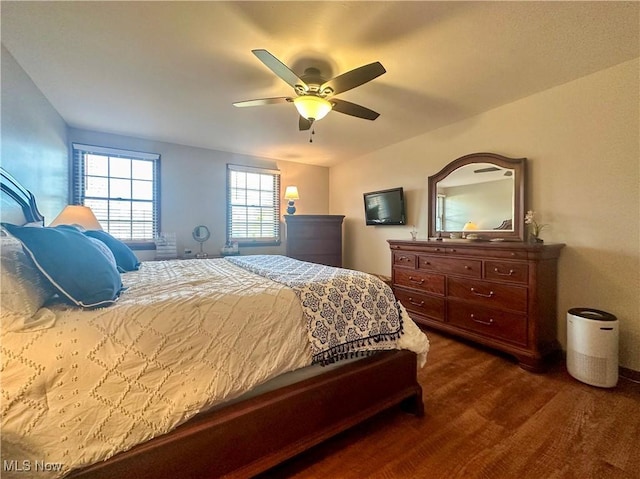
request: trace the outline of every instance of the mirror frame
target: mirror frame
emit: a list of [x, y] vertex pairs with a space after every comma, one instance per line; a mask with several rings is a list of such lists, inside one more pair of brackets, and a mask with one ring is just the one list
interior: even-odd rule
[[428, 177], [428, 195], [430, 204], [428, 210], [428, 230], [430, 239], [443, 239], [442, 233], [448, 238], [450, 233], [462, 233], [462, 231], [452, 231], [440, 232], [436, 231], [437, 201], [437, 183], [462, 166], [477, 163], [491, 163], [501, 167], [514, 170], [514, 208], [513, 231], [498, 230], [482, 231], [477, 232], [480, 239], [490, 240], [497, 238], [512, 241], [525, 241], [525, 229], [524, 220], [525, 212], [526, 158], [510, 158], [492, 153], [473, 153], [454, 160], [437, 173]]

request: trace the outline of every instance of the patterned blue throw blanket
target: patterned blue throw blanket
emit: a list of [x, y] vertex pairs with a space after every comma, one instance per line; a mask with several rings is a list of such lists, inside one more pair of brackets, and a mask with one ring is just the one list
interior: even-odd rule
[[254, 255], [256, 256], [226, 257], [229, 261], [252, 272], [286, 285], [294, 290], [302, 305], [313, 355], [313, 363], [328, 364], [340, 359], [364, 355], [376, 350], [394, 349], [396, 340], [403, 334], [403, 322], [397, 302], [390, 287], [378, 278], [361, 272], [305, 262], [278, 255]]

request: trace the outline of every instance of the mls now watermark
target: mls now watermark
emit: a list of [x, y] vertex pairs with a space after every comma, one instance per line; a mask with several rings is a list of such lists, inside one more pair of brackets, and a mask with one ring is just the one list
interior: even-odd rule
[[2, 471], [5, 472], [56, 472], [61, 471], [63, 467], [63, 463], [49, 462], [42, 460], [3, 460]]

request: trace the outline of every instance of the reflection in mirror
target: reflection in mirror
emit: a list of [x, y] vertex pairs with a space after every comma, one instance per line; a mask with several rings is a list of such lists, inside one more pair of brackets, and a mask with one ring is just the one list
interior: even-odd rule
[[500, 227], [504, 231], [513, 231], [514, 197], [514, 170], [500, 167], [490, 163], [478, 163], [460, 167], [437, 184], [438, 217], [436, 226], [439, 231], [451, 232], [476, 230], [481, 231], [491, 231]]
[[477, 153], [458, 158], [445, 167], [438, 173], [429, 177], [429, 236], [437, 238], [459, 238], [473, 232], [484, 240], [497, 238], [523, 241], [524, 237], [523, 217], [524, 213], [525, 158], [513, 159], [490, 153]]

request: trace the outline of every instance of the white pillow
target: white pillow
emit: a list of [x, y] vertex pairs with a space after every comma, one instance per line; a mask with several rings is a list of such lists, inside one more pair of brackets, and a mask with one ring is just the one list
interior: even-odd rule
[[20, 241], [12, 237], [1, 237], [0, 242], [0, 317], [2, 332], [15, 331], [36, 326], [50, 325], [55, 319], [53, 312], [45, 308], [39, 311], [43, 305], [55, 292], [53, 288], [39, 272], [23, 250]]

